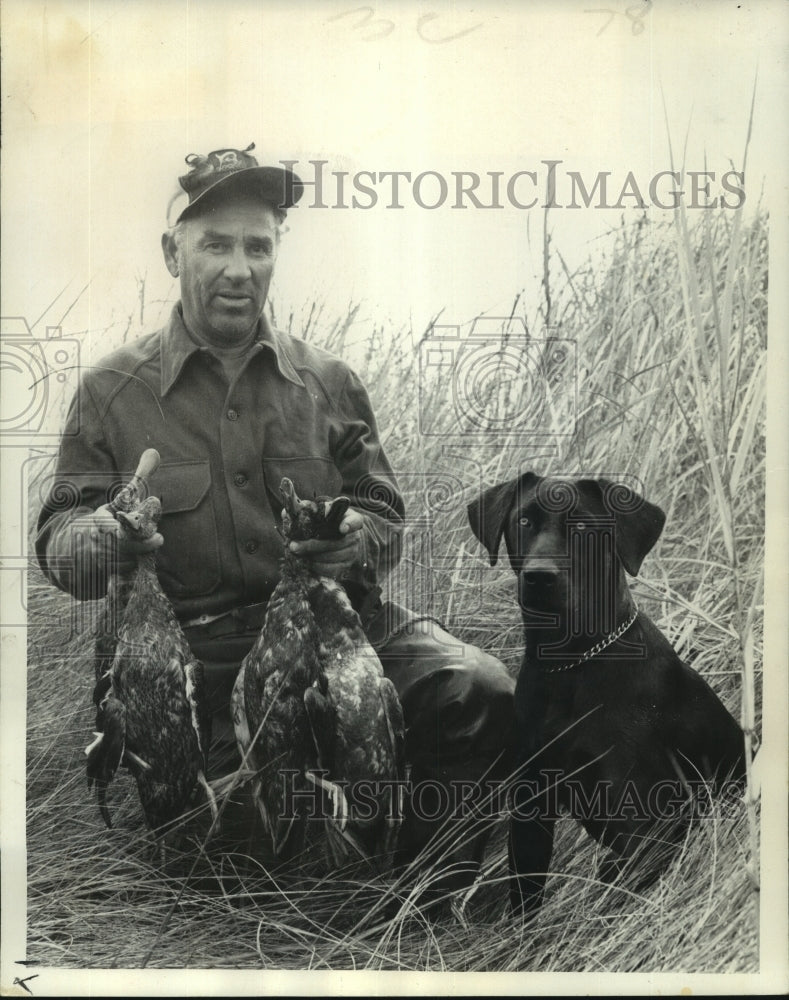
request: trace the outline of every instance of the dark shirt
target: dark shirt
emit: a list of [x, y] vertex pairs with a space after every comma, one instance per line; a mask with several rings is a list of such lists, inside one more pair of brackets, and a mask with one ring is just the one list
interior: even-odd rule
[[157, 552], [157, 572], [179, 618], [188, 619], [266, 600], [278, 581], [283, 542], [275, 527], [282, 507], [279, 485], [284, 475], [292, 480], [300, 496], [345, 494], [364, 515], [363, 555], [342, 580], [361, 594], [375, 587], [399, 558], [404, 509], [392, 470], [382, 450], [368, 396], [358, 377], [343, 362], [322, 349], [275, 330], [262, 317], [257, 338], [230, 385], [218, 358], [189, 337], [177, 304], [165, 328], [117, 350], [84, 374], [67, 416], [58, 461], [39, 519], [36, 551], [41, 568], [53, 584], [81, 599], [101, 598], [107, 589], [107, 564], [81, 532], [74, 531], [74, 519], [108, 502], [120, 484], [132, 474], [144, 449], [155, 447], [163, 462], [150, 481], [150, 491], [161, 498], [163, 547]]

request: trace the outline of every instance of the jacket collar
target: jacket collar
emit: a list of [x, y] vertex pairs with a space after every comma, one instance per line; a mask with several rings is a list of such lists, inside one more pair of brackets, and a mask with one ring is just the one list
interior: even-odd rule
[[[194, 354], [203, 349], [190, 337], [185, 326], [179, 301], [173, 308], [170, 318], [161, 332], [161, 393], [163, 397], [168, 393], [180, 376], [186, 362]], [[270, 350], [274, 355], [280, 375], [300, 387], [305, 387], [288, 353], [285, 335], [271, 327], [266, 315], [262, 315], [259, 321], [257, 336], [249, 352], [248, 359], [265, 349]]]

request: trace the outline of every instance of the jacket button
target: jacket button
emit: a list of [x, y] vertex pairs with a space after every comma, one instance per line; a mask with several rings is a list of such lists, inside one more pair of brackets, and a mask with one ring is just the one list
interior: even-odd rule
[[245, 545], [245, 549], [247, 553], [252, 554], [258, 550], [259, 546], [259, 542], [256, 540], [248, 540]]
[[232, 409], [228, 409], [226, 416], [231, 421], [236, 421], [238, 418], [238, 412], [234, 409], [230, 408]]
[[236, 486], [243, 487], [247, 484], [248, 480], [247, 476], [243, 472], [239, 472], [234, 475], [233, 480]]

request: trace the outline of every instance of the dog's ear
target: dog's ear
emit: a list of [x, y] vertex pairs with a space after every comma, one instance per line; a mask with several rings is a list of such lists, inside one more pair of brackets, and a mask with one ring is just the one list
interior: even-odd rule
[[518, 498], [522, 495], [524, 490], [531, 488], [540, 478], [530, 471], [519, 478], [502, 483], [485, 490], [478, 498], [470, 503], [467, 508], [469, 522], [474, 535], [488, 550], [491, 566], [495, 566], [498, 560], [498, 552], [506, 520]]
[[644, 558], [655, 545], [664, 527], [666, 516], [663, 510], [623, 484], [614, 483], [606, 479], [584, 481], [593, 484], [600, 490], [600, 497], [606, 510], [615, 516], [617, 554], [625, 569], [632, 576], [637, 576]]

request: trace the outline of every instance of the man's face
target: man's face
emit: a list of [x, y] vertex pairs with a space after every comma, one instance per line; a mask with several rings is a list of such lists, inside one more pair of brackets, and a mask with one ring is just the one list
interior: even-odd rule
[[163, 242], [165, 259], [171, 274], [179, 277], [184, 321], [193, 334], [219, 347], [230, 347], [242, 344], [248, 339], [264, 308], [272, 276], [278, 248], [277, 221], [273, 210], [258, 200], [245, 198], [220, 204], [211, 211], [186, 220], [184, 234], [177, 247], [166, 233]]

